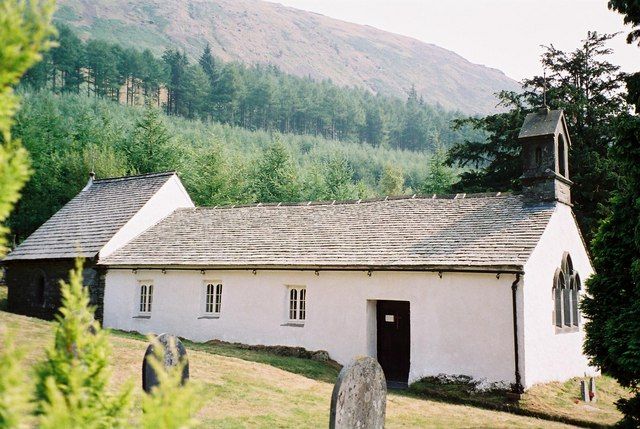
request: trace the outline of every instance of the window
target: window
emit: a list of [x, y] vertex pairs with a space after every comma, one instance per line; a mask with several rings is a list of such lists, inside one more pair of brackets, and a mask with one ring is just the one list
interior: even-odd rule
[[289, 287], [288, 294], [288, 304], [288, 317], [291, 322], [303, 323], [306, 318], [306, 287], [294, 286], [296, 287]]
[[140, 314], [151, 314], [153, 295], [153, 283], [146, 281], [140, 283], [140, 288], [139, 311]]
[[537, 146], [535, 150], [535, 156], [536, 168], [540, 168], [542, 164], [542, 148], [539, 146]]
[[581, 288], [580, 276], [574, 270], [570, 255], [566, 251], [563, 256], [560, 268], [557, 269], [554, 276], [553, 290], [554, 310], [554, 325], [562, 331], [559, 332], [576, 331], [580, 324], [579, 303], [579, 296]]
[[222, 284], [217, 282], [205, 282], [205, 302], [204, 313], [207, 315], [219, 315], [221, 311]]
[[564, 137], [560, 133], [558, 136], [558, 167], [559, 167], [558, 171], [559, 175], [565, 177], [566, 175], [566, 156], [565, 152], [566, 152]]

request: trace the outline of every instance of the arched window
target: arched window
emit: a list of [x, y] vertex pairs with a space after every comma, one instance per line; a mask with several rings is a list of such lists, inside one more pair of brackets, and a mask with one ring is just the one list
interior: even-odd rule
[[559, 267], [555, 274], [553, 291], [554, 305], [554, 322], [557, 327], [562, 327], [563, 323], [563, 315], [562, 296], [564, 285], [564, 275]]
[[153, 283], [146, 281], [140, 282], [139, 291], [139, 313], [143, 315], [149, 315], [152, 309], [153, 293]]
[[542, 164], [542, 147], [538, 146], [537, 146], [535, 150], [535, 156], [536, 168], [540, 168]]
[[572, 261], [568, 251], [563, 254], [560, 268], [556, 269], [554, 276], [553, 289], [554, 311], [554, 325], [558, 328], [566, 329], [567, 328], [578, 327], [580, 322], [579, 307], [579, 296], [581, 287], [580, 278], [577, 272], [574, 270]]
[[559, 166], [558, 173], [565, 178], [566, 174], [566, 167], [565, 162], [566, 162], [565, 158], [566, 158], [565, 142], [562, 134], [558, 134], [558, 160]]

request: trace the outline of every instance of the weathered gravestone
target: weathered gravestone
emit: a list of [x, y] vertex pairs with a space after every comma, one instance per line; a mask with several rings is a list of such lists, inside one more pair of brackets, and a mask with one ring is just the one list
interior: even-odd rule
[[582, 401], [586, 402], [590, 402], [590, 398], [589, 393], [587, 382], [585, 380], [581, 380], [580, 383], [580, 392]]
[[[158, 344], [163, 348], [164, 359], [162, 363], [166, 369], [175, 366], [184, 361], [184, 366], [182, 374], [182, 385], [189, 379], [189, 365], [185, 347], [177, 337], [166, 333], [158, 336], [157, 339]], [[148, 347], [145, 353], [142, 368], [142, 385], [145, 392], [150, 393], [153, 387], [159, 385], [159, 379], [156, 371], [148, 360], [155, 355], [155, 347], [152, 342]]]
[[358, 428], [367, 429], [379, 429], [384, 428], [386, 405], [386, 382], [382, 368], [374, 358], [368, 357], [359, 357], [343, 368], [334, 387], [331, 400], [330, 429], [340, 429], [344, 428], [354, 429]]
[[589, 381], [589, 397], [592, 403], [597, 401], [595, 378], [591, 377]]

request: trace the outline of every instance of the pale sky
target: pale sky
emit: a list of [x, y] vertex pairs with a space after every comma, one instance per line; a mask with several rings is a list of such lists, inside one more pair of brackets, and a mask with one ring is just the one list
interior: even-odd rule
[[623, 26], [623, 16], [607, 9], [607, 0], [274, 0], [270, 1], [318, 13], [346, 21], [369, 25], [384, 30], [408, 36], [452, 50], [472, 62], [499, 69], [516, 80], [542, 73], [539, 58], [542, 51], [541, 44], [552, 44], [561, 50], [573, 50], [586, 35], [588, 30], [595, 30], [602, 33], [624, 32], [609, 44], [615, 51], [610, 60], [626, 71], [640, 71], [640, 47], [626, 44], [625, 38], [630, 28]]

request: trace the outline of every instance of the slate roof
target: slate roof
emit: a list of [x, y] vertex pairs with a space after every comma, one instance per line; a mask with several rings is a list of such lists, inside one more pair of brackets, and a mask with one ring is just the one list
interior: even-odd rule
[[20, 260], [72, 258], [78, 256], [93, 258], [100, 250], [115, 234], [175, 173], [167, 172], [144, 175], [96, 180], [82, 191], [63, 207], [6, 257], [5, 261]]
[[99, 262], [104, 265], [133, 267], [144, 266], [170, 267], [251, 268], [288, 267], [422, 269], [444, 267], [473, 268], [510, 267], [521, 268], [539, 240], [555, 208], [555, 203], [527, 204], [521, 196], [492, 194], [441, 198], [426, 197], [393, 199], [353, 203], [318, 203], [287, 205], [259, 205], [239, 207], [179, 209], [123, 247]]
[[525, 119], [519, 133], [518, 138], [526, 138], [551, 135], [554, 134], [559, 122], [563, 116], [563, 110], [548, 110], [542, 109], [541, 111], [529, 113], [525, 118]]

